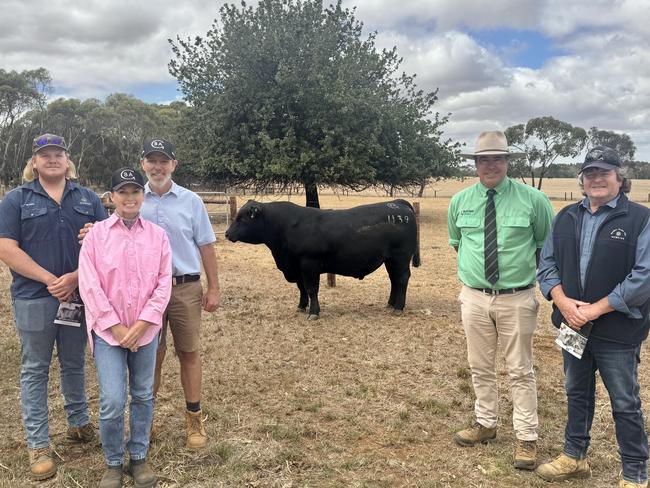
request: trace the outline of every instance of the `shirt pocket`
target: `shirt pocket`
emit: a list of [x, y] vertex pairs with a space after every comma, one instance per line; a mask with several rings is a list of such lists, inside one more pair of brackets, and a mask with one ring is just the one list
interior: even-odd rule
[[460, 230], [462, 235], [465, 236], [476, 233], [481, 225], [481, 218], [476, 216], [471, 216], [462, 215], [458, 216], [455, 224]]
[[499, 242], [509, 242], [509, 239], [514, 239], [532, 235], [531, 224], [529, 218], [523, 215], [519, 216], [515, 215], [516, 216], [504, 216], [499, 226], [499, 237]]
[[29, 246], [36, 242], [41, 242], [51, 239], [50, 230], [50, 223], [48, 217], [48, 211], [46, 206], [30, 206], [32, 205], [21, 208], [21, 220], [20, 241], [24, 243], [31, 243]]

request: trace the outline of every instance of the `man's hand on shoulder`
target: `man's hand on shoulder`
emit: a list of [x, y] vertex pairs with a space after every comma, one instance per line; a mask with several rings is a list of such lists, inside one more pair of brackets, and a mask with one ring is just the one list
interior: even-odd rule
[[79, 229], [78, 240], [79, 244], [82, 245], [85, 237], [94, 224], [92, 223], [86, 223], [83, 228]]

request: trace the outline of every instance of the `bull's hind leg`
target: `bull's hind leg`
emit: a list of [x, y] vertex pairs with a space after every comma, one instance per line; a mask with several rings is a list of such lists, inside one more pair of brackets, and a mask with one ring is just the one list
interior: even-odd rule
[[297, 281], [297, 285], [300, 293], [299, 303], [297, 309], [297, 310], [301, 312], [307, 312], [307, 307], [309, 303], [309, 298], [304, 284], [301, 278]]
[[404, 309], [406, 298], [406, 294], [410, 273], [409, 259], [390, 259], [385, 262], [385, 266], [387, 270], [391, 284], [391, 289], [387, 307], [400, 311]]

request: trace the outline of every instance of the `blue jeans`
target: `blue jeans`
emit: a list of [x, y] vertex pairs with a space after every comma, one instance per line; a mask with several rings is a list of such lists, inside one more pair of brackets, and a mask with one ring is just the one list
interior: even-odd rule
[[596, 380], [595, 373], [597, 369], [609, 394], [623, 471], [623, 478], [633, 483], [644, 483], [647, 479], [648, 442], [645, 430], [639, 392], [638, 373], [638, 365], [640, 361], [640, 346], [620, 344], [590, 337], [581, 361], [563, 350], [564, 362], [565, 382], [568, 404], [568, 417], [565, 432], [565, 440], [564, 453], [575, 459], [582, 459], [586, 457], [590, 441], [590, 430], [594, 416]]
[[59, 304], [58, 299], [51, 297], [12, 301], [16, 326], [21, 342], [21, 402], [23, 422], [27, 438], [27, 448], [34, 449], [49, 446], [48, 403], [48, 389], [49, 371], [54, 345], [56, 343], [60, 369], [60, 381], [68, 424], [73, 427], [81, 427], [90, 421], [88, 413], [85, 392], [85, 347], [87, 338], [85, 326], [77, 327], [53, 324]]
[[94, 354], [100, 393], [99, 428], [102, 445], [107, 464], [111, 466], [123, 465], [125, 452], [124, 437], [124, 417], [127, 398], [127, 372], [131, 399], [129, 408], [130, 434], [126, 447], [132, 460], [144, 459], [147, 455], [151, 427], [153, 418], [154, 400], [153, 392], [154, 370], [159, 336], [156, 336], [151, 343], [139, 348], [135, 353], [125, 348], [110, 345], [93, 333], [94, 343]]

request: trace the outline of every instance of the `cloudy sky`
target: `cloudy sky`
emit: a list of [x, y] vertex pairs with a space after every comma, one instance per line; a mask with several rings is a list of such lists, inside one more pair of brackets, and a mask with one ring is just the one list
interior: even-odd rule
[[[406, 72], [417, 74], [418, 85], [427, 90], [439, 89], [438, 112], [453, 113], [445, 134], [473, 148], [476, 135], [482, 130], [508, 127], [545, 114], [587, 129], [592, 126], [630, 134], [638, 149], [636, 159], [650, 161], [650, 29], [646, 28], [650, 13], [650, 0], [405, 0], [344, 0], [345, 7], [357, 6], [357, 18], [363, 21], [368, 31], [376, 30], [378, 47], [397, 46]], [[219, 0], [113, 0], [109, 2], [102, 0], [0, 0], [0, 68], [19, 70], [47, 67], [53, 77], [56, 96], [101, 98], [116, 91], [130, 93], [149, 102], [167, 102], [180, 97], [174, 79], [168, 74], [167, 64], [171, 56], [167, 38], [204, 35], [224, 2]]]

